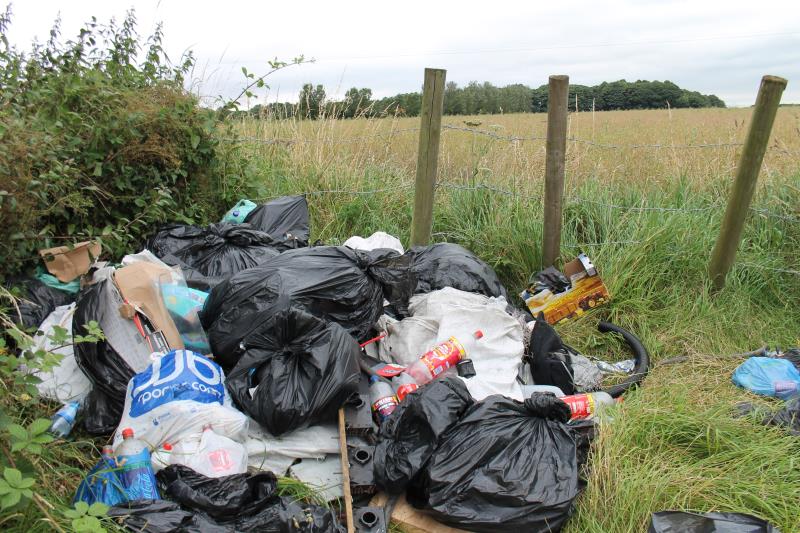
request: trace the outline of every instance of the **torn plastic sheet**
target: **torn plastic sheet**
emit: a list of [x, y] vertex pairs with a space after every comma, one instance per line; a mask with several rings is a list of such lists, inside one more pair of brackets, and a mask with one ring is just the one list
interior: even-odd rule
[[327, 454], [339, 454], [338, 427], [334, 424], [321, 424], [297, 430], [278, 436], [273, 436], [262, 426], [251, 419], [246, 444], [248, 455], [248, 465], [257, 469], [272, 471], [279, 475], [285, 474], [288, 468], [298, 459], [324, 460]]

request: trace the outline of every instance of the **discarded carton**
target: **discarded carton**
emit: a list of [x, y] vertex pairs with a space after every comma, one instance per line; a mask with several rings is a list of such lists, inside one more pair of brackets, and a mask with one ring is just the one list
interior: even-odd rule
[[[157, 330], [162, 332], [167, 342], [172, 349], [184, 349], [184, 343], [178, 331], [163, 302], [157, 286], [162, 276], [169, 276], [171, 269], [155, 264], [141, 261], [122, 267], [114, 272], [114, 280], [123, 297], [134, 309], [139, 310], [146, 316]], [[133, 319], [135, 314], [121, 307], [120, 311], [126, 318]]]
[[610, 295], [591, 260], [584, 254], [579, 254], [576, 259], [564, 265], [563, 273], [569, 284], [565, 290], [554, 293], [548, 285], [540, 280], [535, 282], [525, 291], [520, 294], [533, 315], [536, 316], [540, 313], [544, 313], [545, 320], [552, 325], [561, 321], [579, 317], [587, 311], [604, 303], [610, 299]]
[[67, 283], [86, 273], [101, 253], [101, 244], [95, 241], [86, 241], [70, 246], [63, 246], [40, 250], [39, 254], [43, 261], [47, 270], [61, 282]]

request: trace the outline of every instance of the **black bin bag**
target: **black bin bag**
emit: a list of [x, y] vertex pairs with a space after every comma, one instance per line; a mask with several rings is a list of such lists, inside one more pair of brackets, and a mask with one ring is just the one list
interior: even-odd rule
[[308, 246], [310, 236], [308, 203], [304, 196], [285, 196], [270, 201], [257, 207], [247, 215], [244, 221], [259, 230], [269, 234], [279, 241], [282, 248], [296, 248]]
[[331, 510], [316, 505], [299, 502], [277, 495], [277, 478], [272, 472], [260, 472], [256, 474], [238, 474], [214, 478], [204, 476], [183, 465], [171, 465], [156, 474], [162, 496], [172, 501], [148, 501], [134, 502], [128, 507], [112, 507], [109, 515], [123, 520], [128, 530], [155, 533], [216, 532], [317, 533], [338, 533], [344, 531]]
[[316, 316], [340, 325], [357, 339], [365, 338], [381, 314], [385, 297], [397, 307], [406, 309], [413, 285], [413, 278], [408, 267], [408, 258], [386, 250], [367, 252], [341, 247], [321, 246], [287, 251], [256, 267], [241, 272], [213, 288], [200, 315], [202, 325], [207, 331], [212, 350], [218, 363], [225, 369], [231, 368], [239, 358], [239, 344], [277, 311], [291, 306], [301, 308]]
[[373, 463], [376, 483], [386, 492], [398, 494], [404, 491], [409, 483], [422, 469], [434, 451], [440, 437], [474, 402], [462, 380], [453, 377], [434, 381], [408, 395], [391, 416], [381, 425]]
[[209, 291], [223, 280], [238, 272], [262, 263], [280, 253], [279, 243], [268, 234], [245, 224], [219, 223], [203, 227], [173, 224], [163, 227], [147, 241], [146, 247], [168, 265], [181, 267], [188, 285], [199, 290]]
[[552, 394], [533, 394], [524, 404], [499, 395], [490, 396], [468, 409], [462, 418], [445, 432], [427, 465], [409, 488], [408, 497], [413, 506], [424, 509], [436, 519], [450, 526], [481, 532], [512, 531], [540, 532], [559, 531], [566, 520], [579, 490], [578, 470], [575, 441], [571, 429], [565, 424], [569, 418], [569, 408]]
[[150, 350], [144, 338], [139, 333], [133, 321], [122, 317], [119, 310], [123, 300], [110, 276], [83, 289], [78, 298], [72, 326], [72, 336], [87, 334], [85, 325], [92, 321], [98, 322], [105, 338], [95, 343], [87, 342], [77, 343], [74, 348], [76, 362], [81, 370], [90, 380], [93, 388], [84, 402], [84, 423], [86, 431], [94, 435], [108, 435], [116, 429], [122, 415], [128, 382], [136, 373], [144, 370], [150, 363]]
[[69, 304], [74, 300], [74, 296], [64, 291], [49, 286], [35, 278], [12, 278], [5, 283], [6, 287], [11, 290], [12, 294], [19, 298], [16, 307], [12, 306], [9, 315], [15, 322], [24, 328], [38, 328], [47, 316], [54, 311], [56, 307]]
[[360, 349], [357, 342], [342, 328], [334, 323], [329, 323], [299, 308], [289, 308], [277, 312], [266, 320], [259, 329], [244, 341], [244, 352], [225, 382], [236, 405], [276, 436], [294, 429], [334, 419], [337, 411], [357, 389], [359, 374], [358, 360]]
[[678, 511], [661, 511], [653, 514], [651, 523], [647, 533], [781, 533], [778, 529], [762, 519], [749, 515], [740, 513], [712, 512], [702, 514]]
[[497, 297], [502, 296], [508, 301], [508, 293], [492, 268], [470, 251], [457, 244], [445, 243], [439, 243], [428, 246], [414, 246], [405, 253], [412, 258], [413, 264], [412, 268], [417, 280], [415, 293], [427, 293], [449, 287], [467, 292], [476, 293]]

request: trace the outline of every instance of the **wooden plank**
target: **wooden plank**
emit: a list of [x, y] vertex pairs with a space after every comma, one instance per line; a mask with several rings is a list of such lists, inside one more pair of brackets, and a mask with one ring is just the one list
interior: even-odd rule
[[[410, 505], [403, 494], [398, 501], [392, 513], [391, 521], [399, 525], [405, 533], [461, 533], [465, 531], [447, 526], [422, 513]], [[375, 496], [369, 505], [383, 507], [388, 499], [386, 494], [382, 493]]]
[[769, 75], [762, 78], [750, 125], [737, 170], [735, 179], [718, 238], [712, 252], [709, 268], [709, 273], [714, 287], [717, 291], [724, 286], [726, 277], [734, 262], [751, 201], [755, 190], [758, 177], [782, 94], [787, 84], [787, 79]]
[[340, 408], [338, 414], [339, 443], [340, 449], [340, 456], [342, 472], [342, 478], [344, 497], [347, 533], [354, 533], [353, 504], [350, 483], [349, 463], [345, 429], [345, 420], [344, 409]]
[[421, 119], [415, 187], [415, 195], [410, 242], [411, 246], [429, 244], [433, 221], [433, 208], [438, 159], [445, 84], [446, 70], [425, 68], [421, 113]]
[[542, 262], [542, 268], [552, 266], [560, 255], [560, 242], [562, 223], [562, 206], [564, 186], [568, 104], [569, 77], [565, 75], [553, 75], [549, 77], [548, 118], [546, 145], [546, 154]]

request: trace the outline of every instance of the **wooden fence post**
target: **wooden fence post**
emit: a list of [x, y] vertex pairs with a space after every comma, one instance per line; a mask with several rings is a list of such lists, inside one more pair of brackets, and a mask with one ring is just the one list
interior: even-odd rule
[[560, 244], [562, 221], [562, 205], [564, 186], [568, 104], [569, 77], [565, 75], [551, 75], [549, 80], [548, 117], [546, 148], [543, 242], [542, 251], [542, 267], [552, 266], [560, 254]]
[[782, 94], [787, 84], [787, 79], [767, 75], [762, 78], [751, 121], [718, 238], [713, 249], [709, 265], [709, 272], [715, 291], [724, 287], [727, 274], [734, 263], [742, 232], [756, 185], [761, 166]]
[[437, 168], [446, 73], [444, 69], [425, 68], [424, 85], [422, 97], [421, 120], [415, 187], [415, 195], [410, 242], [411, 246], [429, 244], [433, 221], [433, 208]]

